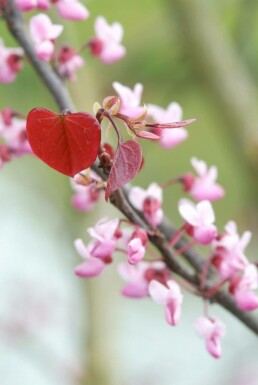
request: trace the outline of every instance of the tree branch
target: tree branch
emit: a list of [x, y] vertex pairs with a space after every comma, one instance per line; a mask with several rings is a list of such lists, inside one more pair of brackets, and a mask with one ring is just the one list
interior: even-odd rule
[[[76, 111], [74, 105], [67, 89], [62, 81], [49, 64], [41, 61], [36, 57], [33, 45], [27, 33], [22, 15], [15, 7], [13, 0], [8, 0], [5, 2], [0, 0], [0, 8], [7, 23], [9, 29], [11, 33], [23, 48], [31, 62], [32, 65], [54, 98], [58, 106], [61, 111], [67, 108], [72, 111]], [[196, 250], [192, 249], [188, 250], [183, 254], [184, 258], [192, 268], [193, 272], [191, 272], [181, 263], [180, 258], [175, 256], [173, 252], [168, 246], [168, 242], [176, 232], [167, 219], [165, 219], [159, 228], [159, 233], [149, 237], [152, 244], [158, 249], [161, 254], [163, 259], [170, 270], [194, 286], [199, 290], [199, 277], [203, 266], [204, 260]], [[151, 230], [141, 214], [132, 207], [128, 199], [128, 188], [123, 188], [112, 194], [109, 201], [132, 222], [147, 230]], [[217, 295], [212, 298], [212, 302], [217, 302], [240, 320], [258, 336], [258, 321], [253, 315], [240, 311], [231, 297], [225, 291], [220, 291]], [[92, 169], [106, 181], [107, 177], [97, 165], [93, 165]], [[181, 248], [188, 243], [185, 239], [180, 239], [177, 243], [175, 247], [177, 249]], [[205, 287], [208, 289], [209, 285]]]

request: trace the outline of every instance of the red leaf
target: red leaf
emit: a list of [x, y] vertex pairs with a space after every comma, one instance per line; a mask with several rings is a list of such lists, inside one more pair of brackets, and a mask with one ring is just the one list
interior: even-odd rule
[[89, 114], [85, 113], [78, 113], [58, 115], [51, 111], [43, 108], [35, 108], [29, 112], [27, 119], [27, 130], [28, 140], [34, 153], [44, 162], [59, 172], [69, 176], [73, 176], [93, 164], [97, 156], [99, 148], [101, 135], [101, 130], [100, 126], [95, 118]]
[[136, 134], [136, 136], [141, 138], [153, 140], [159, 140], [160, 138], [160, 136], [159, 136], [154, 133], [152, 133], [148, 131], [140, 131], [140, 132]]
[[140, 145], [134, 140], [131, 140], [124, 143], [120, 143], [116, 151], [109, 177], [107, 181], [107, 187], [105, 197], [106, 200], [108, 200], [111, 194], [131, 180], [138, 172], [140, 168], [142, 161], [142, 153]]

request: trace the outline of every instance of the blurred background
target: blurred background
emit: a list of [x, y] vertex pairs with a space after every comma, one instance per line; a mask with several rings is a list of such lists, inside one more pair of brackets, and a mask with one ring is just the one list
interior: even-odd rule
[[[134, 301], [120, 297], [122, 283], [113, 264], [100, 278], [86, 282], [75, 277], [72, 270], [80, 260], [73, 247], [73, 239], [83, 236], [86, 241], [85, 229], [103, 216], [113, 217], [118, 214], [108, 205], [100, 202], [95, 211], [86, 215], [74, 211], [70, 204], [72, 193], [68, 179], [53, 171], [34, 158], [25, 156], [6, 165], [0, 172], [0, 194], [1, 204], [0, 227], [1, 262], [0, 285], [2, 296], [0, 307], [0, 385], [89, 385], [230, 385], [258, 385], [257, 339], [247, 328], [217, 306], [212, 306], [211, 313], [221, 318], [227, 325], [227, 334], [223, 341], [223, 354], [221, 360], [214, 360], [207, 354], [203, 342], [194, 334], [193, 323], [202, 311], [202, 301], [185, 293], [182, 321], [175, 329], [170, 327], [164, 322], [162, 308], [147, 300]], [[254, 0], [156, 0], [123, 2], [116, 0], [90, 0], [85, 3], [92, 15], [86, 22], [62, 22], [53, 8], [50, 13], [52, 20], [66, 24], [66, 29], [59, 41], [70, 42], [77, 48], [94, 35], [93, 21], [96, 16], [103, 15], [109, 23], [119, 21], [125, 29], [124, 42], [128, 53], [123, 60], [106, 67], [85, 52], [86, 67], [78, 73], [78, 82], [68, 84], [79, 111], [91, 112], [93, 103], [113, 94], [112, 82], [117, 81], [132, 88], [137, 81], [144, 85], [143, 102], [155, 104], [165, 108], [174, 100], [182, 106], [185, 118], [198, 117], [198, 122], [189, 127], [190, 138], [174, 150], [167, 151], [152, 143], [144, 143], [145, 167], [133, 183], [146, 188], [153, 180], [160, 183], [190, 170], [189, 160], [193, 156], [218, 166], [220, 183], [225, 187], [226, 197], [214, 205], [218, 227], [221, 232], [228, 219], [236, 220], [240, 234], [247, 229], [253, 231], [253, 238], [247, 252], [250, 259], [257, 260], [258, 194], [258, 66], [258, 3]], [[58, 110], [47, 91], [27, 63], [14, 84], [0, 86], [0, 109], [7, 106], [24, 113], [37, 106]], [[175, 224], [180, 224], [176, 204], [182, 193], [178, 186], [165, 191], [165, 212]], [[16, 45], [1, 21], [0, 31], [7, 46]], [[27, 20], [34, 13], [26, 13]]]

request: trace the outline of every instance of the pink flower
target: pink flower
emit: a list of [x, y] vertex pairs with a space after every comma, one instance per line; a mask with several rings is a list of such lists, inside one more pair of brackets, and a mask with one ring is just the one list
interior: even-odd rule
[[211, 243], [215, 238], [217, 234], [217, 229], [213, 224], [215, 220], [215, 216], [211, 205], [209, 201], [203, 201], [195, 205], [190, 201], [186, 199], [181, 199], [179, 202], [179, 210], [180, 214], [191, 227], [194, 239], [200, 243], [205, 245]]
[[[153, 118], [155, 123], [170, 123], [177, 122], [182, 120], [182, 110], [181, 106], [177, 103], [173, 102], [168, 106], [167, 110], [157, 106], [153, 105], [148, 105], [148, 112]], [[175, 147], [188, 138], [188, 131], [184, 128], [176, 128], [172, 129], [161, 129], [158, 133], [161, 137], [159, 140], [160, 144], [163, 148], [170, 149]]]
[[23, 51], [21, 48], [7, 48], [5, 47], [2, 39], [0, 39], [0, 83], [10, 83], [14, 81], [16, 77], [17, 73], [21, 71], [22, 67], [22, 63]]
[[258, 288], [258, 275], [256, 265], [249, 263], [245, 268], [243, 275], [241, 276], [236, 275], [231, 278], [230, 291], [234, 296], [238, 307], [242, 310], [246, 311], [250, 311], [254, 310], [258, 308], [258, 296], [252, 291]]
[[74, 179], [71, 179], [71, 183], [72, 187], [75, 192], [71, 200], [72, 204], [77, 211], [87, 212], [91, 210], [99, 199], [101, 194], [101, 190], [97, 189], [96, 184], [100, 179], [93, 171], [90, 171], [90, 177], [91, 181], [85, 185], [80, 183], [80, 181], [76, 182], [80, 176], [75, 175]]
[[112, 260], [112, 254], [116, 247], [116, 243], [117, 239], [116, 236], [116, 232], [118, 229], [119, 223], [119, 219], [116, 219], [108, 221], [108, 218], [102, 218], [95, 226], [90, 228], [87, 230], [89, 234], [93, 239], [91, 243], [89, 244], [88, 248], [91, 255], [97, 258], [102, 259], [106, 263], [110, 263]]
[[76, 54], [72, 47], [66, 46], [62, 46], [59, 50], [57, 57], [59, 65], [58, 66], [58, 71], [61, 76], [67, 79], [72, 81], [76, 80], [76, 76], [75, 74], [76, 70], [84, 66], [84, 61], [82, 57]]
[[90, 40], [89, 44], [91, 52], [91, 54], [99, 58], [104, 64], [108, 64], [113, 63], [123, 58], [126, 52], [125, 48], [120, 44], [122, 40], [123, 36], [123, 28], [120, 23], [116, 22], [111, 25], [108, 25], [104, 17], [100, 16], [95, 19], [95, 29], [96, 37]]
[[116, 232], [118, 228], [120, 220], [116, 219], [108, 221], [106, 217], [98, 221], [94, 228], [90, 228], [87, 230], [89, 234], [93, 239], [86, 247], [81, 239], [75, 239], [75, 247], [77, 251], [86, 261], [75, 269], [75, 274], [81, 277], [93, 277], [97, 276], [101, 274], [106, 264], [112, 263], [112, 254], [115, 249], [116, 245]]
[[244, 253], [246, 247], [250, 241], [251, 237], [251, 232], [247, 231], [240, 238], [237, 232], [237, 227], [235, 222], [230, 221], [226, 224], [225, 229], [226, 231], [217, 237], [217, 239], [213, 241], [212, 245], [213, 251], [213, 258], [212, 262], [217, 268], [219, 272], [223, 278], [228, 278], [235, 274], [235, 273], [243, 271], [245, 267], [249, 263]]
[[17, 8], [21, 10], [22, 11], [28, 11], [34, 9], [38, 9], [45, 10], [49, 8], [50, 8], [50, 4], [48, 0], [15, 0], [15, 1]]
[[120, 98], [121, 102], [119, 110], [119, 112], [132, 118], [136, 118], [141, 115], [142, 115], [144, 111], [144, 107], [140, 106], [143, 89], [143, 85], [139, 83], [135, 84], [134, 88], [132, 89], [119, 83], [120, 82], [114, 82], [112, 85], [115, 90], [118, 94]]
[[152, 280], [149, 285], [148, 289], [151, 297], [154, 301], [160, 304], [163, 304], [165, 308], [165, 318], [168, 323], [173, 326], [177, 325], [180, 319], [181, 313], [181, 306], [183, 298], [179, 285], [173, 280], [167, 280], [166, 285], [162, 284], [155, 280]]
[[101, 259], [94, 257], [90, 254], [89, 249], [88, 247], [84, 245], [83, 241], [81, 239], [77, 239], [74, 244], [77, 251], [85, 260], [85, 262], [79, 265], [75, 268], [75, 274], [80, 277], [83, 278], [89, 278], [97, 276], [101, 274], [105, 266], [105, 262]]
[[170, 273], [167, 269], [165, 264], [163, 261], [149, 262], [141, 261], [136, 265], [132, 265], [124, 263], [120, 263], [118, 266], [118, 271], [120, 275], [124, 280], [128, 282], [122, 291], [122, 295], [132, 298], [140, 298], [149, 296], [148, 287], [150, 282], [154, 279], [162, 283], [166, 283], [170, 277]]
[[18, 157], [28, 153], [32, 153], [31, 148], [27, 140], [26, 129], [26, 120], [16, 118], [12, 116], [12, 111], [8, 109], [4, 109], [0, 114], [0, 136], [3, 140], [6, 147], [6, 152], [2, 152], [2, 160], [8, 152], [9, 157], [13, 156]]
[[147, 242], [148, 238], [146, 231], [140, 228], [138, 228], [132, 235], [127, 247], [127, 254], [128, 262], [132, 264], [136, 264], [140, 262], [144, 257], [145, 253], [145, 246]]
[[197, 178], [191, 174], [186, 174], [180, 179], [184, 186], [184, 190], [189, 193], [192, 197], [198, 201], [206, 200], [213, 201], [220, 199], [224, 196], [224, 188], [215, 182], [217, 178], [217, 169], [214, 165], [209, 169], [204, 161], [196, 159], [195, 157], [191, 158], [191, 163], [195, 170], [198, 175]]
[[63, 29], [63, 25], [57, 25], [53, 24], [48, 16], [44, 14], [38, 14], [30, 19], [29, 27], [31, 36], [35, 44], [35, 50], [37, 55], [40, 59], [44, 61], [48, 61], [52, 58], [54, 50], [54, 42], [57, 37], [62, 33]]
[[89, 16], [89, 12], [87, 8], [78, 1], [76, 0], [57, 0], [55, 3], [60, 16], [65, 19], [78, 21], [87, 19]]
[[145, 190], [139, 187], [133, 187], [130, 191], [129, 195], [129, 199], [132, 204], [137, 210], [142, 211], [147, 221], [151, 226], [156, 227], [162, 222], [163, 216], [163, 212], [161, 208], [162, 202], [162, 190], [160, 186], [156, 183], [152, 183], [147, 190]]
[[220, 337], [224, 336], [226, 331], [225, 325], [217, 319], [213, 319], [204, 317], [200, 317], [196, 320], [195, 324], [195, 328], [197, 333], [201, 338], [205, 339], [206, 348], [211, 355], [215, 358], [219, 358], [221, 356], [221, 352]]

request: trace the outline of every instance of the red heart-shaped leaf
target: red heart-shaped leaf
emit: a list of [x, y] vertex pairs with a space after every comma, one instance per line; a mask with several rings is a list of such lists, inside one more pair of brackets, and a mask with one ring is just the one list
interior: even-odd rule
[[112, 167], [107, 182], [107, 187], [105, 197], [107, 201], [112, 193], [130, 181], [138, 172], [141, 166], [142, 162], [142, 151], [140, 146], [135, 140], [131, 140], [124, 143], [119, 144], [115, 154]]
[[44, 162], [59, 172], [69, 176], [73, 176], [93, 164], [98, 154], [101, 136], [101, 129], [99, 124], [95, 118], [89, 114], [85, 113], [71, 113], [59, 115], [47, 109], [41, 108], [35, 108], [28, 113], [27, 120], [27, 127], [26, 125], [28, 140], [34, 153]]

